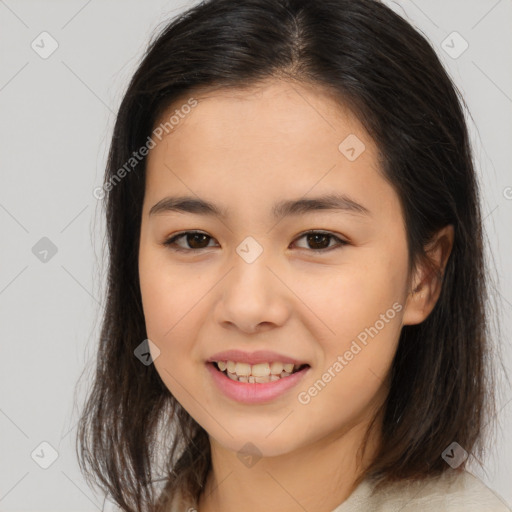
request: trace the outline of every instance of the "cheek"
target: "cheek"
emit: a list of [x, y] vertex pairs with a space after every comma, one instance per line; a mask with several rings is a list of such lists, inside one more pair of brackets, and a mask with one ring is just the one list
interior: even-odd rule
[[310, 416], [326, 414], [322, 407], [332, 407], [332, 422], [346, 421], [362, 413], [373, 400], [378, 400], [385, 391], [385, 381], [395, 355], [400, 334], [403, 311], [403, 291], [406, 278], [406, 255], [397, 250], [395, 254], [368, 250], [365, 254], [361, 251], [357, 260], [331, 273], [320, 293], [309, 296], [308, 304], [327, 325], [329, 330], [321, 329], [328, 334], [320, 336], [317, 328], [317, 341], [322, 347], [319, 358], [319, 366], [308, 388], [303, 389], [299, 402], [308, 405], [307, 409]]
[[165, 332], [172, 326], [173, 314], [175, 310], [175, 305], [172, 301], [172, 295], [168, 293], [167, 280], [166, 276], [160, 271], [156, 265], [151, 265], [150, 259], [143, 258], [139, 267], [140, 284], [142, 301], [147, 332], [149, 339], [161, 340]]
[[398, 260], [380, 258], [378, 262], [368, 254], [368, 259], [363, 256], [353, 263], [337, 267], [332, 267], [323, 275], [311, 273], [295, 280], [297, 284], [296, 291], [313, 315], [309, 328], [324, 339], [329, 340], [333, 350], [342, 348], [366, 328], [374, 325], [384, 315], [386, 320], [396, 318], [403, 307], [403, 291], [406, 278], [406, 271]]
[[149, 251], [142, 253], [139, 262], [139, 272], [140, 284], [147, 336], [159, 349], [158, 357], [154, 357], [154, 367], [167, 388], [171, 393], [187, 410], [195, 405], [189, 401], [191, 394], [196, 395], [195, 382], [189, 379], [193, 369], [193, 347], [190, 341], [194, 339], [195, 320], [194, 316], [200, 308], [194, 308], [194, 304], [199, 300], [190, 290], [176, 272], [170, 272], [159, 261], [158, 253], [152, 255]]
[[154, 360], [155, 366], [162, 379], [173, 392], [175, 386], [170, 375], [174, 375], [179, 368], [178, 361], [182, 364], [185, 360], [182, 355], [187, 349], [187, 337], [185, 333], [186, 329], [190, 328], [188, 312], [192, 309], [187, 299], [186, 288], [177, 278], [178, 273], [169, 271], [166, 267], [159, 250], [154, 250], [149, 247], [142, 247], [139, 256], [139, 274], [142, 302], [147, 336], [159, 349], [159, 355]]
[[374, 402], [378, 402], [386, 396], [386, 379], [396, 351], [400, 332], [403, 307], [400, 294], [402, 277], [401, 271], [381, 261], [379, 265], [351, 267], [350, 272], [341, 273], [330, 281], [326, 294], [318, 296], [313, 307], [322, 312], [331, 331], [327, 336], [316, 337], [322, 349], [318, 367], [309, 382], [300, 391], [298, 401], [307, 413], [308, 422], [315, 423], [314, 417], [325, 419], [325, 430], [352, 421], [372, 409]]
[[201, 297], [200, 283], [196, 279], [186, 275], [178, 268], [172, 268], [166, 259], [165, 251], [159, 248], [142, 247], [139, 256], [139, 276], [143, 308], [148, 337], [152, 336], [166, 344], [166, 339], [171, 337], [180, 324], [185, 323], [187, 317]]
[[188, 272], [178, 265], [170, 265], [165, 253], [159, 248], [155, 249], [146, 246], [141, 248], [139, 259], [139, 276], [142, 300], [147, 336], [158, 348], [160, 352], [154, 363], [156, 368], [162, 379], [176, 398], [186, 400], [186, 395], [181, 398], [182, 390], [181, 385], [189, 381], [193, 371], [197, 370], [197, 363], [202, 362], [198, 347], [195, 343], [201, 323], [200, 319], [206, 318], [211, 308], [205, 296], [212, 285], [204, 276], [202, 272]]

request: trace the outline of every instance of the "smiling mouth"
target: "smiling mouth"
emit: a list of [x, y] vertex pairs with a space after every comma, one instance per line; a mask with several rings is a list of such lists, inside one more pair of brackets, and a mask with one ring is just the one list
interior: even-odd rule
[[246, 363], [242, 363], [231, 361], [217, 361], [211, 363], [213, 367], [233, 381], [256, 384], [261, 384], [278, 381], [302, 370], [310, 366], [306, 364], [295, 365], [291, 363], [282, 363], [278, 362], [266, 363], [262, 363], [251, 365]]

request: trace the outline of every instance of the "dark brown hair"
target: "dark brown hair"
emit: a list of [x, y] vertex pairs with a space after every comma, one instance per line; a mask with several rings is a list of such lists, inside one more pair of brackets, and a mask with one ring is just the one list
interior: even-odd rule
[[[167, 494], [179, 489], [198, 500], [211, 466], [208, 435], [170, 394], [153, 365], [142, 365], [133, 352], [147, 338], [138, 277], [138, 252], [145, 179], [145, 159], [112, 186], [114, 175], [147, 140], [161, 114], [178, 99], [202, 88], [245, 88], [276, 78], [317, 85], [320, 89], [335, 95], [356, 114], [380, 149], [382, 172], [398, 193], [406, 225], [411, 268], [427, 258], [424, 248], [437, 230], [449, 224], [454, 225], [454, 246], [444, 272], [441, 295], [432, 313], [422, 324], [403, 327], [391, 372], [390, 392], [383, 411], [382, 442], [376, 457], [363, 475], [380, 483], [438, 475], [449, 468], [440, 455], [455, 440], [478, 460], [484, 453], [483, 428], [495, 411], [489, 356], [489, 321], [486, 306], [488, 286], [478, 189], [463, 108], [464, 100], [442, 66], [432, 46], [412, 26], [386, 6], [373, 0], [205, 0], [171, 21], [150, 44], [127, 89], [117, 116], [104, 180], [109, 261], [105, 307], [93, 386], [82, 411], [77, 436], [77, 450], [81, 469], [91, 482], [91, 476], [124, 511], [156, 510], [155, 491], [150, 483], [159, 476], [167, 479]], [[163, 458], [162, 466], [155, 475], [158, 457]]]

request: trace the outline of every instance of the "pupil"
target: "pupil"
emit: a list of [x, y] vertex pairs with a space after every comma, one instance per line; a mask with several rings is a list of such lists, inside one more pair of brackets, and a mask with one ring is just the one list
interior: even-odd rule
[[[324, 241], [329, 239], [329, 235], [323, 234], [310, 234], [312, 235], [308, 235], [308, 241], [309, 243], [313, 239], [312, 245], [318, 244], [317, 239], [318, 241], [318, 238], [325, 240]], [[321, 244], [320, 242], [321, 247], [319, 248], [323, 248], [328, 247], [328, 240], [326, 244]]]
[[[193, 233], [195, 234], [188, 235], [188, 240], [187, 240], [189, 244], [192, 248], [203, 248], [201, 247], [195, 247], [195, 245], [194, 245], [197, 240], [197, 238], [203, 237], [203, 239], [207, 237], [207, 235], [199, 233]], [[190, 241], [193, 240], [193, 242]], [[200, 246], [200, 241], [199, 244]]]

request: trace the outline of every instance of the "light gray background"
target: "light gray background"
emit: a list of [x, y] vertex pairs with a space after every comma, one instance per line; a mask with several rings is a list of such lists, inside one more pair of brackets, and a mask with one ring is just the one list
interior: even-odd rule
[[[100, 511], [104, 500], [88, 488], [77, 467], [74, 448], [77, 412], [73, 407], [75, 387], [83, 368], [94, 357], [103, 278], [100, 273], [103, 231], [100, 203], [91, 191], [101, 184], [114, 117], [124, 91], [151, 34], [167, 20], [195, 2], [114, 0], [46, 1], [0, 0], [0, 174], [0, 333], [1, 339], [0, 378], [0, 511]], [[512, 0], [404, 0], [400, 2], [388, 2], [431, 40], [466, 100], [474, 122], [468, 117], [483, 194], [485, 225], [499, 277], [504, 365], [512, 368], [511, 328], [512, 290], [510, 223], [512, 219], [512, 30]], [[512, 441], [512, 390], [505, 386], [498, 398], [500, 432], [492, 451], [485, 460], [486, 474], [472, 470], [508, 502], [512, 504]], [[42, 237], [49, 238], [58, 251], [42, 262], [31, 250]], [[45, 60], [31, 47], [33, 41], [48, 52], [50, 41], [39, 36], [45, 30], [58, 42], [58, 49]], [[460, 50], [462, 41], [449, 35], [456, 30], [470, 46], [455, 60], [442, 47], [449, 44], [452, 53]], [[48, 462], [52, 451], [40, 443], [48, 442], [59, 454], [49, 469], [43, 469], [34, 461]], [[88, 376], [76, 394], [83, 399]]]

